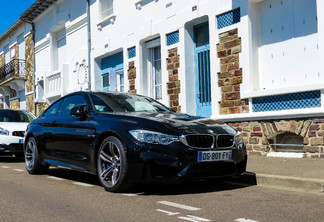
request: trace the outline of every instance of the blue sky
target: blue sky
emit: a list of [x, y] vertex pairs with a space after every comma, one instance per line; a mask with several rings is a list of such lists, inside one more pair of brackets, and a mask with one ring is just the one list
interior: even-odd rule
[[1, 35], [12, 25], [18, 20], [21, 14], [33, 4], [36, 0], [3, 0], [2, 2], [1, 0], [1, 4], [0, 23], [0, 35]]

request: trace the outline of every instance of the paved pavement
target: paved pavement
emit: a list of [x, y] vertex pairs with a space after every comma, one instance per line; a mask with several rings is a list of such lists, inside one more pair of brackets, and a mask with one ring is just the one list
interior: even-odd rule
[[322, 193], [324, 194], [324, 158], [304, 158], [298, 159], [290, 158], [270, 157], [253, 155], [249, 155], [248, 158], [247, 170], [248, 172], [244, 177], [237, 180], [235, 182], [252, 184], [256, 184], [261, 186], [265, 186], [283, 189], [311, 192]]

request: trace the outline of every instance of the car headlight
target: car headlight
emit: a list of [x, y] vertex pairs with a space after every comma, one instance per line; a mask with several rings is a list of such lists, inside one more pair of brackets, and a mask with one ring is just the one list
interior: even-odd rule
[[6, 129], [0, 127], [0, 135], [8, 135], [9, 137], [9, 131]]
[[242, 133], [238, 131], [236, 135], [235, 136], [235, 141], [236, 145], [238, 145], [242, 143], [243, 143], [243, 134]]
[[141, 142], [154, 144], [158, 144], [167, 145], [173, 143], [171, 142], [179, 141], [179, 137], [177, 136], [160, 133], [151, 131], [143, 130], [129, 130], [130, 134], [137, 140]]

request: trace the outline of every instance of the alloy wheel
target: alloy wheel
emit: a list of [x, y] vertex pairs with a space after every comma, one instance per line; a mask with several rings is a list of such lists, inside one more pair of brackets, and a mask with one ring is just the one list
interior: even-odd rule
[[35, 164], [36, 157], [35, 159], [36, 153], [36, 143], [34, 139], [29, 139], [29, 140], [26, 146], [25, 155], [25, 162], [27, 170], [30, 171], [32, 170]]
[[99, 175], [98, 175], [100, 179], [104, 186], [109, 188], [115, 186], [119, 179], [121, 170], [122, 163], [120, 149], [113, 141], [107, 141], [104, 145], [100, 151], [99, 158]]

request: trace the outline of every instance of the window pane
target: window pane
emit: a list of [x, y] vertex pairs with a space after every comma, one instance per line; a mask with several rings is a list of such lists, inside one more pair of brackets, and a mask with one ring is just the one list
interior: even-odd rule
[[109, 87], [110, 86], [109, 79], [109, 75], [104, 75], [103, 78], [103, 87]]
[[57, 32], [57, 65], [56, 69], [60, 69], [62, 64], [66, 63], [66, 58], [67, 54], [66, 49], [66, 34], [65, 30], [64, 30]]
[[162, 85], [161, 64], [161, 56], [160, 47], [157, 47], [153, 49], [153, 54], [152, 69], [153, 75], [152, 79], [154, 80], [153, 91], [154, 89], [154, 94], [153, 94], [155, 99], [161, 99], [162, 97], [162, 90], [161, 83]]
[[[124, 94], [118, 94], [102, 93], [98, 92], [96, 93], [92, 93], [101, 99], [104, 103], [114, 111], [117, 112], [171, 112], [168, 108], [161, 104], [147, 97], [139, 96], [140, 95]], [[101, 107], [97, 107], [97, 110], [100, 111]], [[104, 104], [100, 103], [100, 106], [104, 106]]]
[[58, 116], [58, 112], [63, 100], [61, 100], [57, 102], [50, 107], [45, 113], [45, 117], [54, 116]]
[[120, 74], [120, 92], [124, 92], [124, 74]]
[[76, 95], [75, 96], [71, 96], [66, 98], [64, 101], [64, 102], [60, 111], [60, 116], [71, 116], [70, 113], [71, 109], [77, 106], [87, 105], [86, 100], [82, 97], [84, 96]]
[[206, 45], [210, 44], [209, 43], [209, 35], [208, 24], [207, 24], [205, 25], [204, 25], [200, 27], [196, 28], [196, 47], [198, 47]]

